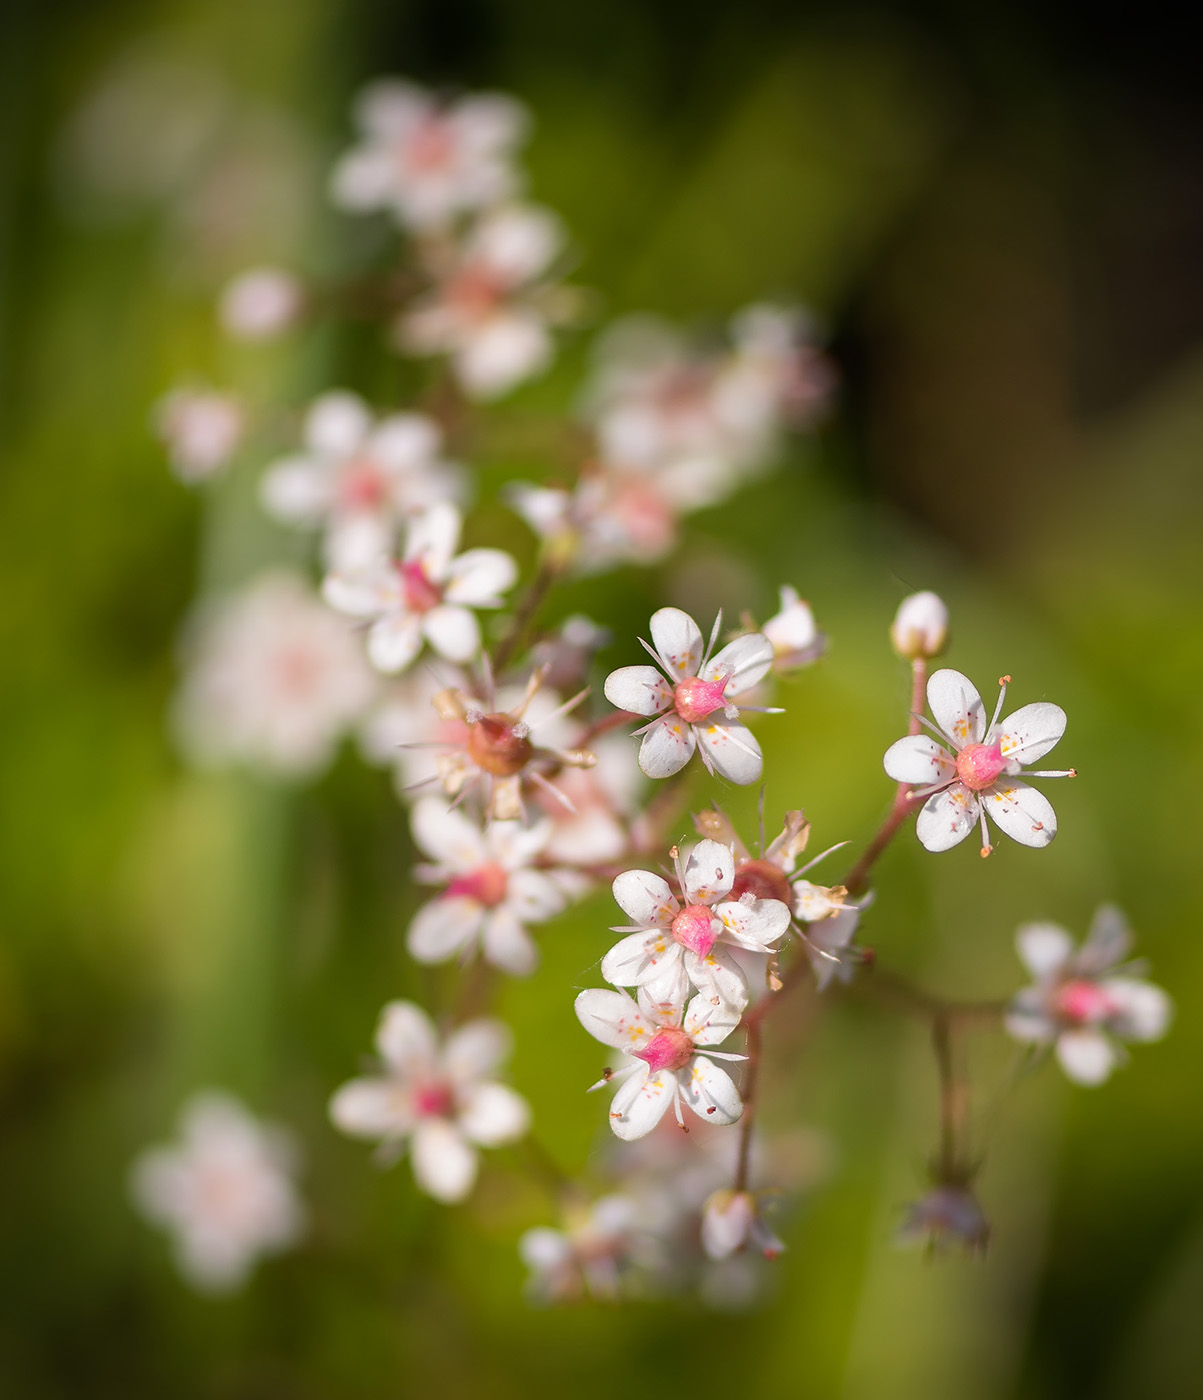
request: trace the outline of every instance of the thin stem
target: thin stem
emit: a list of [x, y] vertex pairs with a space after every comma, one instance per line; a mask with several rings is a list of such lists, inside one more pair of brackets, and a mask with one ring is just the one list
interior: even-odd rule
[[746, 1191], [748, 1184], [751, 1147], [755, 1123], [757, 1103], [757, 1091], [762, 1050], [762, 1034], [759, 1020], [748, 1017], [745, 1022], [747, 1036], [746, 1047], [747, 1058], [743, 1086], [744, 1111], [741, 1119], [738, 1155], [733, 1190]]
[[494, 651], [492, 659], [494, 674], [500, 676], [513, 656], [551, 587], [560, 575], [561, 567], [549, 559], [544, 559], [515, 611], [509, 629]]

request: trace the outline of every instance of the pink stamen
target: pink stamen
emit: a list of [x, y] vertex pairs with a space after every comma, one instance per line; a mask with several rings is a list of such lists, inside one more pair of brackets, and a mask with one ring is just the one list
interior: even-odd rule
[[1112, 997], [1097, 983], [1084, 979], [1076, 979], [1064, 983], [1057, 991], [1055, 997], [1055, 1008], [1060, 1019], [1073, 1025], [1096, 1024], [1106, 1020], [1119, 1009]]
[[980, 791], [990, 786], [1006, 770], [1007, 760], [1002, 756], [1000, 743], [996, 742], [992, 744], [969, 744], [958, 753], [956, 763], [957, 777], [964, 786], [974, 791]]
[[724, 692], [731, 677], [725, 676], [715, 681], [704, 681], [697, 677], [687, 678], [676, 686], [674, 694], [674, 704], [677, 714], [688, 723], [700, 722], [716, 710], [724, 708], [726, 701]]
[[405, 594], [406, 605], [411, 612], [422, 613], [429, 611], [440, 604], [442, 600], [441, 591], [429, 578], [421, 564], [415, 560], [400, 562], [397, 567], [400, 573]]
[[694, 1044], [691, 1036], [680, 1028], [661, 1028], [642, 1050], [635, 1052], [635, 1057], [645, 1061], [653, 1074], [665, 1069], [676, 1071], [687, 1065], [694, 1052]]
[[678, 944], [705, 959], [710, 953], [718, 936], [715, 929], [716, 920], [707, 906], [696, 903], [680, 911], [673, 920], [671, 927], [672, 936]]
[[465, 897], [487, 907], [494, 907], [500, 904], [506, 896], [508, 879], [507, 872], [499, 864], [491, 863], [455, 877], [446, 886], [445, 897]]

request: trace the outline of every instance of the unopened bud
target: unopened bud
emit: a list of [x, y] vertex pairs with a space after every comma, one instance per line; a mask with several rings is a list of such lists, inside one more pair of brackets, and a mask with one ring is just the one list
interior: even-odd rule
[[938, 595], [928, 590], [908, 596], [901, 602], [890, 630], [891, 640], [895, 651], [903, 658], [913, 660], [934, 658], [944, 650], [947, 642], [949, 616], [947, 607]]
[[286, 330], [296, 321], [302, 309], [304, 296], [300, 283], [289, 273], [281, 269], [262, 267], [246, 271], [228, 283], [222, 294], [219, 310], [221, 322], [228, 333], [242, 340], [266, 340]]

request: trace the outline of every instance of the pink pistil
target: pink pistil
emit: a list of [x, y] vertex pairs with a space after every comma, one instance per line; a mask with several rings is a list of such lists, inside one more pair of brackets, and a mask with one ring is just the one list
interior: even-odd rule
[[1005, 770], [1007, 761], [1002, 755], [1000, 743], [992, 744], [969, 744], [958, 753], [956, 763], [957, 777], [964, 786], [974, 791], [981, 791], [993, 784]]
[[398, 564], [405, 596], [406, 607], [413, 613], [424, 613], [439, 605], [442, 600], [441, 591], [429, 578], [421, 564], [416, 561], [406, 561]]
[[454, 1109], [454, 1098], [449, 1086], [435, 1082], [420, 1086], [414, 1093], [412, 1102], [414, 1110], [418, 1117], [449, 1117]]
[[495, 907], [504, 900], [507, 889], [507, 873], [499, 864], [491, 863], [455, 877], [448, 884], [445, 891], [446, 897], [465, 897], [487, 907]]
[[717, 937], [714, 929], [715, 919], [708, 907], [701, 904], [694, 904], [680, 911], [673, 920], [671, 927], [672, 936], [678, 944], [704, 959], [709, 955]]
[[635, 1052], [635, 1057], [645, 1061], [653, 1074], [665, 1069], [675, 1071], [684, 1067], [690, 1060], [694, 1052], [693, 1038], [681, 1028], [661, 1028], [641, 1051]]
[[1084, 979], [1076, 979], [1064, 983], [1057, 991], [1055, 998], [1056, 1012], [1062, 1020], [1074, 1025], [1096, 1024], [1105, 1020], [1118, 1009], [1112, 997], [1097, 983]]
[[726, 702], [724, 693], [730, 677], [726, 676], [714, 681], [704, 681], [697, 677], [687, 678], [676, 686], [674, 694], [674, 706], [678, 715], [688, 723], [700, 722], [716, 710], [723, 708]]

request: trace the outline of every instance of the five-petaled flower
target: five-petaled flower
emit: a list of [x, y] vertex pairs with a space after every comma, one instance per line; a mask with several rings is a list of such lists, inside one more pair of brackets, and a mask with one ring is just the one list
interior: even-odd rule
[[632, 1141], [651, 1131], [672, 1104], [678, 1123], [684, 1128], [681, 1099], [705, 1122], [724, 1125], [737, 1121], [744, 1108], [735, 1083], [712, 1059], [741, 1060], [745, 1056], [713, 1050], [737, 1027], [740, 1012], [726, 1005], [715, 1006], [704, 996], [696, 996], [688, 1003], [657, 1003], [642, 986], [636, 1002], [627, 992], [598, 989], [583, 990], [575, 1000], [575, 1011], [585, 1029], [598, 1040], [633, 1057], [633, 1062], [615, 1072], [608, 1071], [595, 1087], [622, 1080], [609, 1109], [609, 1125], [619, 1138]]
[[1153, 1041], [1165, 1035], [1173, 1011], [1170, 999], [1162, 989], [1130, 974], [1140, 969], [1119, 967], [1129, 950], [1132, 939], [1124, 916], [1115, 906], [1103, 905], [1095, 915], [1085, 944], [1075, 951], [1070, 934], [1053, 923], [1033, 923], [1021, 927], [1017, 935], [1018, 954], [1035, 979], [1035, 985], [1019, 992], [1009, 1006], [1005, 1027], [1014, 1038], [1038, 1045], [1054, 1045], [1056, 1056], [1066, 1074], [1080, 1084], [1095, 1085], [1105, 1081], [1124, 1054], [1117, 1041]]
[[630, 666], [611, 672], [604, 685], [605, 696], [619, 708], [642, 716], [658, 716], [639, 733], [643, 735], [638, 765], [649, 778], [665, 778], [679, 771], [698, 748], [707, 768], [739, 785], [757, 782], [762, 772], [762, 753], [756, 740], [742, 723], [732, 699], [757, 683], [769, 671], [774, 655], [772, 643], [763, 634], [751, 633], [736, 638], [711, 658], [709, 654], [717, 638], [722, 614], [716, 620], [708, 648], [694, 620], [677, 608], [658, 609], [649, 622], [655, 650], [643, 642], [665, 673], [652, 666]]
[[355, 1079], [340, 1087], [329, 1104], [334, 1125], [352, 1136], [377, 1139], [397, 1147], [409, 1140], [413, 1170], [418, 1187], [434, 1198], [449, 1203], [461, 1200], [470, 1193], [478, 1170], [476, 1146], [498, 1146], [515, 1140], [525, 1133], [531, 1120], [527, 1103], [515, 1091], [489, 1077], [509, 1053], [509, 1033], [499, 1021], [477, 1019], [452, 1032], [441, 1045], [431, 1021], [416, 1004], [395, 1000], [384, 1007], [374, 1041], [387, 1075]]
[[[926, 697], [937, 726], [928, 725], [942, 742], [921, 734], [898, 739], [887, 751], [882, 762], [888, 775], [900, 783], [915, 784], [914, 798], [928, 798], [918, 814], [916, 829], [920, 842], [931, 852], [943, 851], [961, 842], [980, 821], [983, 856], [990, 854], [985, 815], [1015, 841], [1034, 848], [1049, 845], [1057, 831], [1056, 813], [1043, 794], [1018, 778], [1027, 765], [1051, 751], [1066, 729], [1066, 715], [1058, 705], [1042, 701], [1026, 705], [998, 722], [1009, 677], [1003, 677], [993, 719], [987, 727], [983, 700], [968, 678], [953, 669], [940, 669], [929, 678]], [[1029, 773], [1035, 777], [1074, 777], [1073, 769]]]

